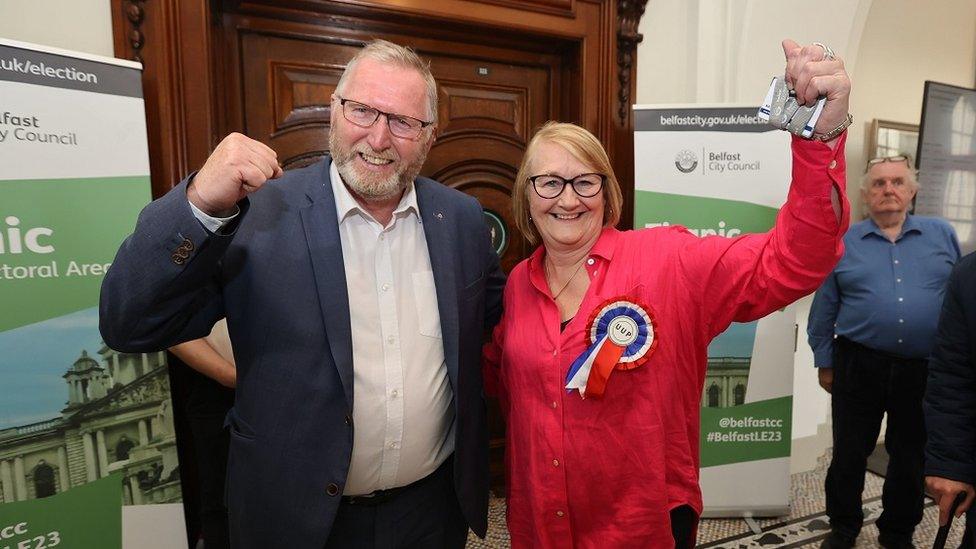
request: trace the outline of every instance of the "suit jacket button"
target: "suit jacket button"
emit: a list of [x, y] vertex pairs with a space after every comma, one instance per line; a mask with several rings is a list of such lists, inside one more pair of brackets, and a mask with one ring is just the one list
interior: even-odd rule
[[345, 424], [351, 426], [352, 424], [352, 418], [351, 416], [347, 414], [345, 417]]
[[196, 248], [195, 247], [191, 240], [187, 238], [185, 238], [182, 243], [181, 242], [180, 248], [184, 249], [187, 251], [192, 251]]
[[326, 491], [329, 496], [337, 496], [339, 493], [339, 489], [338, 485], [334, 483], [330, 483], [327, 487]]
[[171, 258], [174, 263], [178, 265], [181, 265], [185, 263], [185, 258], [177, 254], [173, 254]]

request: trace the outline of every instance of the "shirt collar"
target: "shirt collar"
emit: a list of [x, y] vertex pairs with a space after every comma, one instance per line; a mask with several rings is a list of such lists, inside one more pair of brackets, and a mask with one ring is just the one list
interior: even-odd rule
[[[337, 215], [340, 225], [349, 215], [358, 214], [375, 221], [367, 211], [361, 207], [344, 183], [334, 161], [330, 164], [330, 178], [336, 205]], [[401, 217], [401, 214], [413, 213], [420, 221], [415, 185], [411, 184], [406, 190], [394, 211], [394, 218]]]
[[[588, 257], [598, 257], [609, 262], [612, 258], [621, 232], [613, 227], [604, 227], [597, 241], [588, 253]], [[539, 291], [545, 294], [549, 292], [543, 263], [545, 252], [545, 246], [540, 244], [530, 257], [528, 264], [530, 281], [534, 284]]]
[[[863, 239], [870, 234], [874, 234], [882, 238], [887, 239], [887, 237], [873, 219], [869, 217], [859, 227], [860, 231], [859, 238]], [[899, 238], [910, 232], [915, 232], [921, 234], [923, 230], [921, 223], [917, 222], [912, 214], [907, 214], [900, 233]]]
[[611, 261], [620, 235], [620, 231], [613, 227], [605, 227], [602, 231], [601, 235], [596, 243], [590, 251], [590, 256], [597, 256], [607, 261]]

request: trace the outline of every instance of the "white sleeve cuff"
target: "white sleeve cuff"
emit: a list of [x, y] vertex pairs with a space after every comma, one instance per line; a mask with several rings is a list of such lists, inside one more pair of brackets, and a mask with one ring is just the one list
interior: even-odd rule
[[212, 233], [216, 233], [239, 215], [240, 211], [239, 207], [235, 206], [235, 211], [230, 217], [214, 217], [207, 214], [198, 208], [188, 199], [188, 202], [194, 215], [202, 225]]

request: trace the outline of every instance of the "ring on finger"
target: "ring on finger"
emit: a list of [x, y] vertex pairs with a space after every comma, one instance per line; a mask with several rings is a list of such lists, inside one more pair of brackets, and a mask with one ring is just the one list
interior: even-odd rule
[[814, 42], [813, 45], [818, 46], [823, 49], [824, 55], [822, 61], [832, 60], [835, 59], [835, 55], [832, 49], [828, 46], [822, 43], [818, 42]]

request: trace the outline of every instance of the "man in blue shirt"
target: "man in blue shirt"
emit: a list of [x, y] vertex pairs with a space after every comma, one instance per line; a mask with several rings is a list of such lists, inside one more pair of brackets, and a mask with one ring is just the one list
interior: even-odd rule
[[882, 498], [884, 511], [877, 522], [880, 545], [889, 548], [910, 547], [914, 528], [922, 518], [924, 426], [922, 403], [927, 373], [926, 360], [931, 350], [946, 281], [961, 252], [953, 228], [943, 220], [907, 215], [918, 186], [909, 157], [901, 156], [870, 160], [862, 185], [862, 199], [870, 218], [851, 226], [844, 238], [845, 254], [815, 296], [809, 317], [808, 334], [822, 387], [832, 395], [833, 455], [826, 479], [826, 505], [832, 531], [821, 547], [852, 548], [863, 523], [861, 496], [867, 459], [876, 443], [884, 413], [889, 414], [885, 439], [889, 462]]

